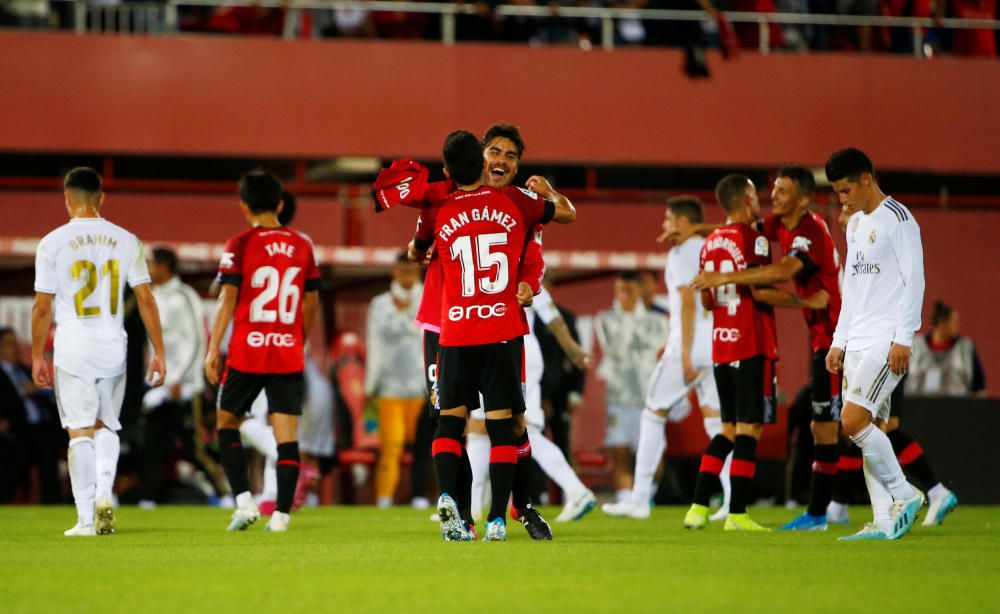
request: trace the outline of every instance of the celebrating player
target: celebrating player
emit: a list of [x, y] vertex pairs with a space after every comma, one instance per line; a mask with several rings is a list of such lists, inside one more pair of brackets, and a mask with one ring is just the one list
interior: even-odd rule
[[699, 271], [699, 259], [705, 239], [693, 236], [679, 238], [687, 226], [701, 223], [703, 219], [703, 204], [694, 197], [680, 196], [668, 200], [663, 226], [664, 237], [676, 243], [669, 253], [664, 275], [670, 303], [669, 336], [663, 353], [650, 379], [644, 410], [641, 415], [633, 487], [629, 496], [621, 502], [602, 505], [602, 510], [609, 515], [644, 519], [649, 517], [654, 474], [666, 448], [665, 424], [668, 419], [682, 421], [689, 411], [688, 392], [695, 388], [707, 433], [712, 439], [721, 432], [721, 420], [719, 416], [719, 399], [713, 372], [711, 350], [712, 314], [697, 304], [697, 296], [690, 283]]
[[[771, 306], [754, 300], [756, 289], [727, 283], [711, 292], [702, 291], [702, 303], [713, 310], [713, 342], [712, 357], [723, 425], [722, 433], [712, 438], [703, 456], [695, 488], [694, 500], [684, 519], [685, 526], [694, 529], [703, 527], [708, 519], [708, 501], [727, 455], [733, 453], [730, 472], [732, 492], [725, 530], [765, 531], [769, 530], [750, 519], [746, 511], [750, 496], [755, 468], [755, 451], [764, 424], [773, 424], [776, 416], [774, 361], [778, 358], [773, 310]], [[754, 184], [744, 175], [727, 175], [716, 185], [716, 198], [727, 214], [727, 224], [711, 233], [701, 251], [701, 270], [730, 272], [770, 263], [769, 241], [751, 226], [759, 207]]]
[[228, 531], [244, 530], [259, 518], [260, 513], [249, 489], [245, 455], [239, 432], [240, 425], [261, 390], [266, 393], [269, 417], [277, 443], [277, 494], [276, 509], [266, 527], [270, 531], [286, 531], [300, 468], [300, 458], [297, 440], [297, 416], [301, 414], [304, 390], [304, 339], [308, 336], [318, 305], [319, 272], [314, 260], [311, 242], [300, 233], [281, 226], [277, 217], [282, 208], [282, 185], [275, 177], [265, 171], [252, 171], [241, 178], [239, 189], [241, 210], [252, 228], [228, 239], [219, 269], [219, 281], [222, 285], [217, 313], [205, 361], [206, 376], [212, 384], [220, 383], [219, 360], [220, 345], [230, 321], [234, 321], [226, 368], [221, 377], [217, 415], [222, 462], [237, 503]]
[[[815, 188], [813, 176], [808, 169], [796, 165], [779, 168], [772, 192], [773, 214], [764, 219], [760, 229], [768, 239], [779, 241], [784, 255], [779, 263], [732, 272], [703, 272], [692, 284], [697, 289], [713, 288], [726, 284], [765, 286], [794, 279], [796, 293], [773, 305], [803, 309], [813, 354], [811, 377], [813, 419], [811, 429], [816, 443], [809, 506], [805, 512], [784, 526], [782, 530], [825, 530], [827, 526], [826, 510], [831, 498], [839, 459], [838, 442], [841, 403], [839, 375], [827, 373], [825, 361], [840, 310], [839, 261], [833, 240], [823, 219], [809, 210]], [[809, 302], [813, 295], [821, 292], [826, 304]]]
[[924, 288], [923, 260], [919, 226], [908, 209], [882, 192], [875, 179], [872, 161], [859, 149], [849, 148], [834, 153], [826, 163], [826, 174], [841, 203], [854, 212], [848, 223], [842, 311], [825, 364], [831, 373], [843, 373], [845, 405], [840, 419], [844, 432], [861, 449], [864, 459], [864, 471], [875, 518], [855, 534], [840, 539], [897, 539], [910, 530], [924, 501], [924, 495], [907, 481], [888, 437], [875, 423], [888, 421], [891, 395], [908, 367], [912, 340], [919, 327]]
[[[482, 185], [485, 160], [481, 143], [470, 133], [458, 130], [447, 137], [444, 149], [445, 169], [458, 188], [434, 210], [435, 241], [441, 265], [442, 279], [441, 331], [437, 373], [437, 404], [441, 411], [432, 451], [441, 494], [438, 505], [442, 534], [447, 540], [470, 540], [451, 493], [457, 492], [462, 440], [470, 405], [482, 393], [491, 448], [490, 471], [492, 498], [485, 537], [486, 541], [505, 540], [506, 510], [517, 459], [512, 415], [525, 411], [522, 393], [523, 338], [528, 329], [518, 302], [517, 272], [529, 231], [537, 224], [553, 221], [568, 223], [575, 219], [575, 210], [569, 200], [555, 192], [542, 177], [531, 177], [527, 184], [537, 192], [511, 187], [500, 189]], [[430, 246], [430, 242], [419, 242], [414, 246], [420, 257]]]
[[[160, 322], [142, 245], [133, 234], [101, 217], [105, 197], [100, 175], [90, 168], [71, 169], [64, 179], [64, 195], [70, 221], [46, 235], [38, 245], [36, 257], [35, 301], [32, 316], [32, 378], [38, 387], [54, 386], [61, 422], [69, 434], [69, 474], [78, 517], [75, 526], [63, 533], [67, 536], [89, 536], [112, 533], [116, 530], [112, 493], [120, 447], [117, 431], [121, 429], [119, 418], [125, 388], [126, 336], [123, 326], [123, 296], [126, 282], [132, 287], [154, 352], [149, 365], [149, 381], [154, 387], [164, 383], [166, 362]], [[55, 304], [54, 379], [50, 382], [49, 366], [43, 355]]]

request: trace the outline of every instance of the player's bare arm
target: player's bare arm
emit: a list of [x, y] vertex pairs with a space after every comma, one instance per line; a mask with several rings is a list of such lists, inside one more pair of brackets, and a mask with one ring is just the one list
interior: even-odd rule
[[557, 316], [554, 320], [546, 325], [549, 331], [552, 332], [560, 346], [566, 353], [571, 362], [579, 369], [586, 370], [592, 367], [594, 362], [593, 356], [585, 352], [572, 336], [567, 324], [561, 316]]
[[804, 266], [802, 260], [794, 256], [784, 256], [780, 262], [772, 264], [724, 273], [702, 271], [692, 282], [692, 286], [696, 289], [703, 289], [712, 288], [729, 283], [741, 285], [759, 285], [764, 286], [784, 282], [791, 279], [802, 270]]
[[207, 380], [213, 385], [217, 385], [219, 381], [219, 369], [220, 347], [227, 328], [233, 316], [239, 292], [237, 287], [228, 283], [223, 285], [218, 299], [218, 306], [206, 355], [204, 368]]
[[53, 295], [39, 292], [36, 296], [32, 311], [32, 380], [35, 385], [42, 388], [51, 386], [48, 364], [44, 357], [44, 349], [52, 321], [52, 307]]
[[576, 218], [576, 209], [568, 198], [554, 190], [548, 181], [543, 177], [535, 175], [530, 177], [526, 183], [526, 187], [535, 192], [544, 198], [553, 202], [556, 207], [552, 221], [557, 223], [564, 224], [572, 223]]
[[691, 355], [694, 337], [696, 307], [696, 290], [690, 286], [679, 287], [681, 311], [680, 315], [681, 321], [681, 355], [683, 374], [685, 383], [689, 383], [698, 377], [698, 371], [693, 366]]
[[779, 308], [804, 309], [820, 310], [826, 308], [829, 303], [829, 295], [825, 290], [821, 290], [807, 297], [800, 297], [793, 293], [768, 286], [753, 286], [751, 290], [754, 300]]
[[319, 307], [319, 292], [315, 290], [310, 291], [306, 291], [304, 296], [302, 305], [303, 313], [303, 339], [307, 340], [315, 320]]
[[148, 366], [147, 381], [153, 388], [163, 384], [166, 374], [166, 363], [161, 324], [158, 308], [149, 283], [137, 285], [133, 289], [135, 295], [138, 309], [153, 348], [153, 355]]

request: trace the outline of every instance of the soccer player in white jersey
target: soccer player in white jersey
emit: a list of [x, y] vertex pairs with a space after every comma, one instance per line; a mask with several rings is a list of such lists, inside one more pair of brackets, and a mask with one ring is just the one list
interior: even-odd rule
[[[684, 419], [690, 410], [688, 394], [693, 387], [696, 391], [706, 430], [710, 438], [721, 432], [720, 404], [712, 367], [712, 314], [701, 307], [695, 292], [689, 285], [700, 269], [700, 255], [705, 238], [690, 235], [688, 228], [703, 221], [703, 206], [699, 200], [688, 195], [669, 199], [663, 225], [663, 237], [677, 243], [669, 252], [665, 275], [670, 305], [669, 336], [663, 353], [651, 376], [644, 408], [641, 414], [633, 487], [629, 496], [618, 503], [603, 504], [602, 510], [609, 515], [644, 519], [649, 517], [654, 475], [666, 448], [665, 425], [668, 419], [676, 422]], [[720, 476], [724, 490], [728, 490], [728, 458]]]
[[[54, 386], [61, 423], [69, 434], [69, 473], [78, 516], [75, 526], [63, 533], [67, 536], [90, 536], [115, 532], [112, 492], [120, 448], [117, 431], [121, 429], [119, 419], [125, 384], [126, 336], [123, 326], [123, 296], [126, 282], [133, 288], [141, 316], [153, 348], [148, 377], [154, 387], [163, 383], [166, 372], [162, 331], [142, 245], [135, 235], [101, 217], [104, 200], [101, 177], [90, 168], [75, 168], [64, 179], [65, 204], [71, 221], [46, 235], [39, 244], [36, 256], [35, 301], [32, 316], [32, 377], [38, 387]], [[54, 310], [56, 326], [54, 345], [54, 379], [50, 379], [50, 370], [43, 353]]]
[[841, 418], [842, 430], [862, 450], [866, 480], [875, 519], [855, 534], [840, 539], [897, 539], [910, 530], [924, 501], [924, 495], [907, 481], [888, 436], [878, 427], [889, 419], [890, 396], [908, 368], [913, 337], [919, 328], [924, 288], [923, 258], [919, 227], [910, 211], [882, 191], [875, 179], [872, 161], [859, 149], [849, 148], [834, 153], [826, 163], [826, 175], [839, 199], [852, 213], [847, 229], [847, 256], [845, 262], [842, 309], [826, 361], [829, 372], [843, 373], [844, 403]]

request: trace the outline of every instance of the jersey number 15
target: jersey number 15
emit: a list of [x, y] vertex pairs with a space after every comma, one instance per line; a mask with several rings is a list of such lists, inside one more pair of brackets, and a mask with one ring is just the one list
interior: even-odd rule
[[509, 265], [507, 255], [502, 252], [490, 252], [492, 246], [507, 245], [507, 233], [490, 233], [476, 236], [475, 251], [474, 259], [472, 237], [468, 236], [463, 236], [456, 239], [451, 247], [450, 253], [453, 260], [459, 259], [462, 269], [462, 297], [470, 297], [476, 295], [475, 271], [492, 271], [496, 266], [495, 275], [492, 279], [484, 277], [479, 280], [478, 289], [487, 294], [497, 294], [503, 292], [508, 284], [508, 275]]

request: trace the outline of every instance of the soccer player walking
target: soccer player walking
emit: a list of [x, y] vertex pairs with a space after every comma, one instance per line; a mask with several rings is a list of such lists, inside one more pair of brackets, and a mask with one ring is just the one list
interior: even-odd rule
[[[251, 228], [227, 240], [219, 269], [220, 292], [217, 311], [205, 361], [205, 373], [210, 383], [219, 385], [217, 419], [221, 460], [237, 504], [228, 531], [245, 530], [261, 516], [249, 488], [245, 454], [238, 429], [262, 389], [266, 394], [270, 422], [277, 442], [277, 507], [265, 529], [276, 532], [287, 531], [300, 467], [300, 456], [297, 439], [297, 418], [302, 412], [304, 389], [304, 344], [317, 311], [320, 277], [310, 241], [297, 231], [282, 227], [277, 218], [282, 208], [282, 184], [272, 175], [263, 171], [252, 171], [241, 178], [239, 187], [240, 207]], [[220, 346], [230, 321], [234, 321], [226, 369], [219, 378]]]
[[[154, 352], [148, 368], [150, 385], [161, 386], [167, 371], [160, 322], [142, 245], [133, 234], [101, 217], [104, 200], [101, 177], [96, 171], [84, 167], [72, 169], [64, 178], [64, 195], [70, 221], [46, 235], [39, 243], [36, 258], [35, 301], [32, 316], [32, 379], [38, 387], [54, 386], [62, 426], [69, 432], [69, 474], [78, 517], [75, 526], [63, 533], [67, 536], [89, 536], [114, 533], [116, 527], [112, 493], [120, 447], [117, 431], [121, 429], [119, 418], [125, 388], [126, 336], [123, 325], [123, 296], [126, 283], [132, 287]], [[52, 381], [44, 350], [53, 316], [53, 306], [56, 325], [53, 362], [54, 374]]]
[[826, 163], [826, 173], [840, 201], [853, 213], [848, 223], [842, 310], [826, 361], [828, 371], [843, 374], [845, 404], [841, 417], [842, 430], [863, 451], [865, 476], [875, 519], [855, 534], [840, 539], [897, 539], [910, 530], [924, 501], [924, 495], [907, 481], [889, 439], [879, 426], [889, 418], [891, 394], [907, 370], [913, 337], [919, 328], [924, 288], [923, 258], [919, 227], [910, 211], [881, 190], [875, 179], [872, 161], [859, 149], [849, 148], [834, 153]]
[[[751, 493], [755, 467], [756, 446], [764, 424], [773, 424], [776, 417], [775, 385], [776, 381], [774, 364], [778, 357], [773, 307], [754, 300], [754, 289], [726, 283], [712, 291], [702, 291], [702, 303], [713, 311], [712, 356], [722, 419], [722, 432], [711, 439], [702, 460], [696, 483], [693, 502], [684, 519], [685, 526], [694, 529], [703, 527], [708, 521], [708, 503], [728, 453], [733, 452], [730, 471], [732, 493], [729, 511], [724, 528], [728, 531], [765, 531], [769, 530], [750, 519], [746, 511]], [[759, 207], [754, 184], [744, 175], [727, 175], [716, 185], [716, 198], [727, 214], [727, 224], [711, 233], [700, 251], [701, 270], [711, 272], [731, 272], [771, 263], [768, 239], [752, 227]]]

